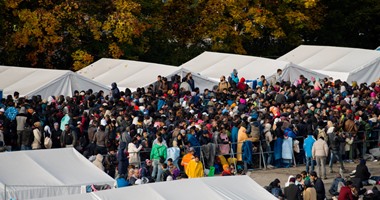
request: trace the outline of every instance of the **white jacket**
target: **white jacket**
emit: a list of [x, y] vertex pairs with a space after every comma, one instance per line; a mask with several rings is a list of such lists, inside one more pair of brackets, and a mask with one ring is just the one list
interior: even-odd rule
[[313, 144], [312, 151], [313, 158], [318, 157], [316, 156], [321, 157], [327, 157], [329, 152], [327, 143], [323, 140], [321, 138], [319, 139]]
[[128, 144], [129, 161], [130, 164], [140, 165], [140, 161], [139, 152], [142, 148], [142, 145], [138, 146], [140, 147], [138, 149], [135, 144], [131, 142], [131, 143]]
[[35, 128], [33, 131], [34, 139], [31, 145], [32, 147], [32, 149], [40, 149], [41, 147], [41, 141], [42, 135], [38, 128]]

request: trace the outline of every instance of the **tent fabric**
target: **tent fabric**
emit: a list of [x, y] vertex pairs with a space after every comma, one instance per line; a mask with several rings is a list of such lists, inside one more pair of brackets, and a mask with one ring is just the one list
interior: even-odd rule
[[363, 49], [339, 47], [325, 46], [301, 45], [293, 50], [277, 59], [277, 60], [291, 62], [299, 65], [310, 70], [326, 73], [335, 79], [340, 79], [347, 82], [356, 81], [359, 83], [376, 81], [379, 77], [380, 69], [380, 53], [379, 51]]
[[80, 75], [68, 70], [53, 70], [49, 69], [27, 68], [20, 67], [0, 66], [0, 89], [3, 90], [4, 95], [12, 95], [16, 91], [20, 92], [20, 96], [26, 96], [41, 95], [42, 98], [47, 98], [52, 95], [59, 96], [57, 95], [72, 96], [75, 90], [85, 90], [92, 89], [93, 91], [97, 91], [101, 90], [105, 91], [109, 91], [111, 89], [106, 86], [86, 78]]
[[121, 199], [127, 197], [131, 199], [155, 199], [160, 200], [181, 199], [185, 200], [204, 199], [222, 200], [226, 199], [241, 200], [245, 199], [260, 200], [264, 199], [266, 200], [277, 199], [248, 176], [219, 176], [217, 177], [212, 177], [192, 179], [187, 179], [165, 182], [154, 183], [109, 190], [86, 194], [66, 196], [51, 198], [53, 200], [62, 200], [66, 199], [75, 200], [79, 199], [94, 200], [106, 200]]
[[232, 73], [233, 69], [237, 69], [239, 77], [243, 77], [247, 80], [257, 80], [262, 74], [269, 80], [277, 71], [277, 69], [283, 69], [283, 80], [288, 81], [293, 81], [299, 78], [299, 75], [303, 75], [307, 78], [315, 77], [322, 78], [326, 77], [327, 75], [312, 71], [288, 62], [271, 59], [266, 58], [242, 55], [211, 52], [205, 52], [180, 66], [184, 68], [215, 80], [219, 81], [221, 76], [225, 75], [226, 79]]
[[62, 148], [60, 149], [37, 150], [29, 151], [5, 152], [0, 154], [0, 199], [5, 199], [5, 195], [9, 199], [26, 199], [50, 197], [59, 195], [80, 194], [83, 186], [94, 184], [108, 184], [112, 186], [115, 181], [109, 176], [94, 165], [73, 148]]
[[[157, 76], [160, 75], [163, 77], [169, 77], [169, 78], [175, 74], [182, 75], [186, 72], [190, 72], [174, 66], [137, 61], [116, 59], [102, 58], [94, 63], [78, 71], [77, 73], [95, 81], [99, 82], [105, 85], [110, 85], [114, 82], [116, 82], [120, 90], [125, 90], [127, 87], [133, 91], [140, 87], [146, 87], [153, 83], [157, 81]], [[207, 87], [211, 84], [216, 84], [215, 82], [199, 75], [193, 76], [195, 81], [200, 87], [198, 88], [202, 89]]]

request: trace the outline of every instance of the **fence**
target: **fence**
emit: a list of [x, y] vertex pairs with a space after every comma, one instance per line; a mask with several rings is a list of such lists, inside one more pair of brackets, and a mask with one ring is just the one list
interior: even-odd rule
[[[377, 129], [370, 132], [372, 133], [362, 132], [358, 132], [367, 135], [373, 134], [368, 139], [360, 141], [357, 140], [352, 143], [350, 150], [350, 159], [352, 160], [355, 155], [360, 154], [363, 156], [367, 153], [368, 147], [374, 148], [380, 146], [380, 129]], [[267, 163], [268, 157], [273, 156], [274, 150], [268, 151], [267, 152], [267, 148], [265, 140], [261, 140], [254, 143], [258, 151], [253, 151], [252, 156], [254, 158], [258, 158], [258, 165], [252, 165], [258, 169], [268, 169], [268, 164], [272, 163]], [[304, 139], [301, 135], [295, 138], [301, 142], [299, 144], [300, 148], [300, 152], [302, 159], [301, 163], [297, 162], [294, 153], [292, 161], [293, 165], [297, 166], [297, 164], [305, 164], [304, 151], [302, 143]], [[239, 143], [230, 143], [230, 154], [222, 154], [216, 153], [215, 157], [221, 155], [225, 156], [229, 156], [235, 158], [238, 153], [234, 150], [233, 146]], [[145, 149], [139, 152], [139, 158], [141, 158], [141, 153], [150, 153], [150, 149]], [[201, 150], [200, 153], [200, 159], [204, 164], [204, 156]], [[356, 148], [357, 146], [361, 147], [361, 153], [355, 152], [353, 150], [360, 150]], [[196, 149], [201, 149], [203, 146], [192, 146]], [[221, 144], [215, 144], [218, 150]], [[140, 164], [142, 163], [140, 159]], [[236, 170], [236, 162], [235, 165]]]

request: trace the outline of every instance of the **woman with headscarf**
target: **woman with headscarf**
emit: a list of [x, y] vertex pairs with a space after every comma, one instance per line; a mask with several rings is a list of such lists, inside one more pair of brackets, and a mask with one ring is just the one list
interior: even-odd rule
[[35, 122], [33, 125], [33, 131], [34, 139], [32, 143], [32, 145], [31, 145], [33, 150], [36, 149], [41, 149], [41, 145], [42, 135], [39, 129], [41, 125], [40, 122]]

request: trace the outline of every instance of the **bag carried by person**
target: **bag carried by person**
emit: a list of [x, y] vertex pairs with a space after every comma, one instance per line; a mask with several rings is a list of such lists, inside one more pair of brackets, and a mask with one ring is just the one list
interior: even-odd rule
[[44, 141], [44, 145], [46, 149], [50, 149], [52, 146], [52, 141], [50, 137], [45, 137]]

